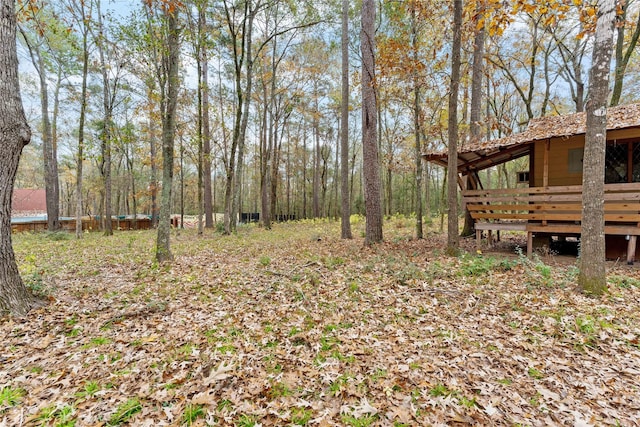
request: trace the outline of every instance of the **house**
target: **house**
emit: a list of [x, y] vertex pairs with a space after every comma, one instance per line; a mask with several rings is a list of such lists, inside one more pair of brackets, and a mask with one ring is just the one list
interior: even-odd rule
[[43, 189], [14, 189], [12, 200], [12, 217], [37, 216], [46, 215], [47, 211], [46, 204], [46, 191]]
[[[479, 242], [484, 230], [491, 244], [492, 231], [509, 230], [527, 232], [527, 253], [531, 254], [533, 247], [550, 243], [550, 239], [563, 239], [570, 236], [580, 237], [582, 187], [582, 165], [586, 127], [586, 113], [575, 114], [532, 119], [524, 132], [496, 140], [472, 142], [462, 145], [458, 153], [458, 166], [459, 182], [463, 187], [463, 202], [476, 222], [476, 236]], [[636, 243], [640, 230], [640, 103], [608, 108], [607, 113], [607, 141], [605, 167], [605, 227], [607, 258], [625, 257], [630, 264], [636, 257]], [[519, 172], [518, 180], [524, 187], [505, 189], [484, 189], [479, 174], [482, 170], [528, 155], [528, 171]], [[447, 153], [434, 151], [422, 155], [426, 160], [447, 167]]]

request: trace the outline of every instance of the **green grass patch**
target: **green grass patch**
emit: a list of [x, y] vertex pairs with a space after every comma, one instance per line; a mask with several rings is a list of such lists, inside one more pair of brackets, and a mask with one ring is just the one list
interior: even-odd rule
[[116, 411], [112, 414], [107, 423], [108, 426], [118, 426], [130, 420], [134, 415], [142, 411], [142, 406], [140, 402], [137, 398], [131, 398], [124, 402], [117, 407]]
[[12, 407], [18, 405], [26, 395], [26, 391], [23, 389], [18, 387], [16, 388], [9, 386], [4, 386], [0, 391], [0, 409], [7, 407]]

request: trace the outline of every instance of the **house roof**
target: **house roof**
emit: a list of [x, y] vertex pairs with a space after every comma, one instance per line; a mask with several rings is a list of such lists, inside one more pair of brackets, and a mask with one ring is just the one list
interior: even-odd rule
[[[559, 116], [550, 116], [532, 119], [525, 131], [502, 138], [493, 140], [470, 141], [462, 144], [458, 151], [458, 172], [465, 174], [472, 170], [481, 170], [529, 154], [530, 145], [536, 141], [560, 137], [567, 137], [586, 133], [586, 112], [577, 113]], [[614, 130], [640, 126], [640, 103], [617, 106], [607, 109], [607, 130]], [[445, 166], [447, 165], [447, 152], [441, 150], [424, 153], [423, 157], [427, 160]]]
[[14, 189], [12, 201], [12, 212], [17, 214], [32, 213], [41, 213], [46, 212], [46, 191], [43, 189]]

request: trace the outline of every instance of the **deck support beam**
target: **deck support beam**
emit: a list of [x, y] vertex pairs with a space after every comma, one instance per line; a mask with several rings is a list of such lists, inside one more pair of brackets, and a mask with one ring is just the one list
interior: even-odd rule
[[633, 265], [635, 257], [636, 248], [637, 242], [637, 237], [636, 235], [635, 235], [628, 236], [629, 239], [627, 251], [627, 264], [629, 265]]

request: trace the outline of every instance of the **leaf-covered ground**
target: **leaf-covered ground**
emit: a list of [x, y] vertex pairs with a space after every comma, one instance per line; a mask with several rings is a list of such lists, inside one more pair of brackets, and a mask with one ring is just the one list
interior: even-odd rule
[[516, 254], [475, 253], [472, 240], [464, 243], [469, 251], [457, 258], [443, 256], [444, 236], [430, 231], [424, 241], [411, 240], [413, 225], [409, 219], [395, 218], [386, 222], [386, 242], [373, 248], [363, 247], [362, 222], [354, 224], [355, 240], [339, 240], [339, 223], [315, 222], [278, 225], [270, 232], [254, 226], [241, 227], [237, 235], [224, 237], [211, 231], [199, 238], [192, 229], [171, 237], [176, 262], [165, 266], [152, 263], [154, 231], [124, 232], [108, 237], [92, 233], [79, 242], [61, 234], [15, 235], [14, 242], [21, 271], [28, 285], [49, 296], [50, 304], [24, 318], [0, 318], [0, 426], [42, 425], [77, 426], [122, 425], [348, 426], [479, 425], [640, 425], [640, 268], [609, 263], [609, 293], [600, 298], [589, 298], [574, 292], [575, 263], [558, 263], [554, 257], [530, 260]]

